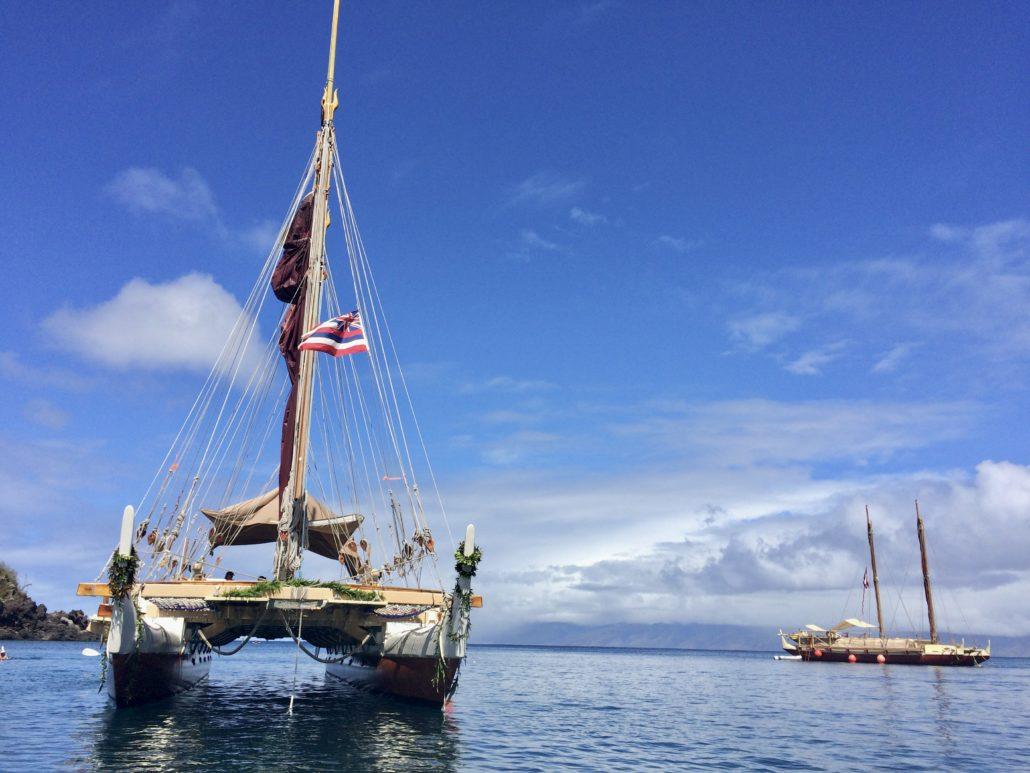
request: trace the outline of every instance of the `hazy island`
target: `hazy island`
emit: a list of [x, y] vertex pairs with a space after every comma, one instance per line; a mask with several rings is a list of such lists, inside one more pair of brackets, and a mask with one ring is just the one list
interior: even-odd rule
[[57, 641], [96, 640], [95, 636], [85, 631], [88, 621], [86, 614], [81, 610], [49, 612], [44, 604], [37, 604], [25, 591], [19, 583], [16, 572], [5, 564], [0, 563], [0, 640], [53, 640]]

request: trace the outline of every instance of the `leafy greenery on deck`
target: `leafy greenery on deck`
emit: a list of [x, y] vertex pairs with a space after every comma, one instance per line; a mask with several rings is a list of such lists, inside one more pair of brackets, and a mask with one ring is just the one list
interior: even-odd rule
[[292, 587], [302, 587], [325, 588], [331, 590], [335, 596], [348, 599], [366, 601], [376, 601], [380, 599], [376, 592], [355, 588], [340, 582], [297, 578], [289, 580], [261, 580], [248, 587], [231, 589], [223, 591], [221, 595], [226, 598], [252, 599], [270, 596], [285, 588]]

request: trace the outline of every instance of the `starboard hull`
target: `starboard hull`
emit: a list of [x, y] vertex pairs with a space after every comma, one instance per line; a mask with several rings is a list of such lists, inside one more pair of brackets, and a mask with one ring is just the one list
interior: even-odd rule
[[445, 658], [442, 673], [438, 678], [438, 658], [432, 657], [385, 656], [377, 658], [373, 657], [351, 656], [338, 663], [327, 664], [326, 671], [327, 675], [365, 689], [417, 702], [439, 706], [444, 704], [453, 691], [460, 665], [460, 658]]

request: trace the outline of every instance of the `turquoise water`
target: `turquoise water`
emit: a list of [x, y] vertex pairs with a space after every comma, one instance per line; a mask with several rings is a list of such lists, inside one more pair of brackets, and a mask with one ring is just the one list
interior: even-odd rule
[[996, 659], [980, 670], [778, 662], [768, 653], [484, 647], [472, 647], [454, 704], [446, 712], [365, 694], [327, 678], [318, 664], [300, 656], [294, 714], [286, 714], [294, 676], [294, 648], [286, 643], [260, 643], [233, 657], [215, 659], [210, 680], [189, 693], [143, 708], [115, 711], [98, 689], [99, 659], [80, 656], [82, 643], [5, 642], [13, 660], [0, 664], [0, 770], [287, 770], [662, 770], [703, 768], [867, 770], [1030, 769], [1030, 659]]

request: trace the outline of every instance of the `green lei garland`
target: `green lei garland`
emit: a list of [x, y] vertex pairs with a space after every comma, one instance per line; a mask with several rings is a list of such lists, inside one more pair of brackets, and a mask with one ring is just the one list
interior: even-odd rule
[[[471, 627], [470, 616], [472, 597], [471, 589], [463, 592], [460, 582], [456, 582], [453, 593], [452, 614], [456, 611], [459, 615], [467, 620], [463, 634], [448, 631], [448, 637], [451, 641], [458, 642], [467, 641]], [[458, 546], [454, 554], [455, 562], [455, 569], [459, 576], [470, 579], [475, 576], [479, 565], [482, 559], [482, 551], [478, 546], [474, 546], [471, 554], [466, 556], [464, 552], [465, 544], [463, 540]], [[446, 674], [446, 665], [443, 652], [441, 647], [433, 679], [433, 685], [438, 687], [445, 678]], [[457, 688], [457, 679], [448, 692], [448, 698]]]

